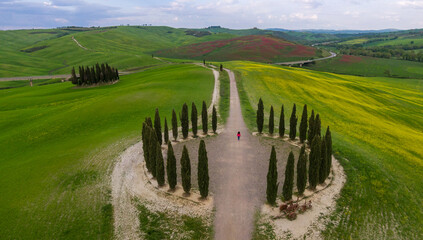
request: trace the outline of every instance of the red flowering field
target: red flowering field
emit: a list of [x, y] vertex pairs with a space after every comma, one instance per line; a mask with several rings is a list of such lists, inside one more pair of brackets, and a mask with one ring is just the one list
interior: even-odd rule
[[290, 42], [283, 39], [270, 36], [260, 35], [249, 35], [251, 36], [246, 36], [229, 39], [206, 42], [188, 45], [170, 49], [166, 49], [155, 52], [155, 55], [163, 57], [186, 59], [195, 59], [202, 60], [202, 59], [218, 61], [245, 60], [263, 62], [267, 62], [286, 61], [309, 58], [315, 56], [315, 48], [301, 45]]
[[340, 62], [349, 63], [357, 63], [362, 61], [362, 58], [358, 56], [346, 55], [342, 55], [342, 56], [339, 60]]

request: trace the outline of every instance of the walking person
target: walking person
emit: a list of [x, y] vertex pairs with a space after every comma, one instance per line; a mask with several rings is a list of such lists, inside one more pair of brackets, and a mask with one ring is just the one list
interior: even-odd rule
[[238, 131], [237, 136], [239, 142], [241, 134], [241, 133]]

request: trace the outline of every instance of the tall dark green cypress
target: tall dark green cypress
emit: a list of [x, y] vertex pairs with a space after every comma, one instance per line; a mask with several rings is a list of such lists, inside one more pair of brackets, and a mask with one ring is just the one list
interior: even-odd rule
[[327, 169], [327, 160], [326, 145], [326, 141], [325, 137], [322, 138], [321, 149], [321, 153], [319, 169], [319, 183], [322, 184], [324, 183], [326, 179]]
[[256, 124], [257, 122], [257, 127], [259, 134], [261, 134], [263, 130], [264, 116], [264, 107], [262, 99], [260, 98], [259, 100], [257, 113]]
[[316, 135], [320, 137], [321, 135], [321, 123], [320, 116], [321, 115], [317, 114], [315, 119], [314, 126], [314, 133], [315, 137]]
[[165, 117], [164, 132], [164, 139], [166, 145], [169, 141], [169, 131], [166, 117]]
[[149, 127], [145, 121], [143, 124], [142, 132], [143, 150], [144, 161], [145, 161], [147, 169], [149, 170], [150, 169], [149, 154], [149, 144], [150, 136]]
[[284, 112], [284, 108], [283, 104], [282, 104], [280, 116], [279, 125], [279, 137], [284, 137], [285, 129], [285, 123]]
[[308, 144], [311, 146], [313, 138], [314, 138], [314, 126], [315, 118], [314, 111], [313, 109], [310, 117], [309, 120], [309, 121], [308, 138], [307, 136]]
[[162, 144], [162, 137], [161, 126], [161, 122], [158, 109], [156, 108], [155, 112], [154, 127], [157, 137], [157, 139], [160, 145]]
[[164, 161], [162, 153], [161, 146], [158, 142], [156, 145], [156, 179], [159, 187], [163, 186], [165, 183], [165, 176]]
[[217, 112], [215, 107], [213, 104], [212, 115], [212, 127], [213, 133], [216, 133], [217, 127]]
[[96, 77], [100, 83], [101, 81], [102, 83], [101, 75], [100, 77], [101, 71], [100, 67], [98, 63], [97, 62], [95, 66], [96, 70]]
[[71, 80], [72, 84], [76, 85], [78, 82], [78, 81], [75, 71], [75, 67], [73, 67], [71, 71]]
[[310, 189], [314, 190], [316, 188], [319, 178], [319, 173], [320, 165], [319, 167], [321, 155], [320, 153], [321, 151], [321, 141], [320, 137], [316, 135], [313, 139], [312, 141], [310, 154], [309, 159], [309, 183]]
[[172, 111], [172, 132], [174, 140], [175, 141], [177, 140], [178, 132], [178, 125], [176, 113], [174, 109]]
[[304, 144], [301, 148], [299, 158], [297, 164], [297, 187], [298, 193], [300, 196], [303, 195], [306, 186], [307, 180], [307, 157], [305, 151], [305, 146]]
[[207, 107], [205, 101], [203, 101], [202, 106], [202, 124], [203, 134], [207, 134], [208, 132], [208, 120]]
[[269, 204], [274, 205], [276, 200], [278, 186], [277, 181], [278, 176], [277, 167], [277, 163], [276, 152], [274, 146], [272, 146], [271, 155], [270, 155], [268, 171], [267, 178], [267, 187], [266, 191], [267, 201]]
[[79, 68], [79, 72], [78, 85], [81, 86], [84, 82], [83, 83], [84, 78], [84, 74], [83, 67], [82, 69], [80, 65]]
[[149, 162], [150, 168], [149, 170], [152, 174], [155, 179], [156, 175], [156, 166], [157, 150], [157, 146], [158, 142], [156, 133], [154, 129], [151, 129], [150, 132], [149, 151], [148, 149], [149, 155]]
[[297, 121], [298, 119], [296, 115], [296, 106], [294, 103], [292, 113], [290, 119], [290, 131], [289, 135], [291, 140], [295, 140], [296, 136], [297, 126]]
[[198, 119], [198, 115], [196, 106], [194, 102], [192, 102], [191, 120], [192, 126], [192, 130], [194, 137], [197, 137]]
[[167, 177], [170, 189], [173, 190], [174, 190], [177, 183], [177, 178], [176, 163], [176, 159], [175, 157], [173, 148], [171, 143], [169, 142], [168, 144], [167, 161], [166, 167]]
[[149, 117], [146, 118], [146, 123], [149, 127], [153, 128], [153, 124], [151, 118]]
[[285, 181], [284, 181], [282, 194], [285, 201], [291, 200], [292, 198], [293, 189], [294, 181], [294, 173], [295, 161], [293, 153], [292, 154], [292, 150], [289, 155], [286, 167], [285, 174]]
[[328, 177], [329, 176], [332, 165], [332, 141], [331, 132], [329, 127], [328, 125], [326, 132], [325, 139], [326, 137], [326, 144], [327, 162], [327, 168], [326, 177]]
[[181, 120], [181, 124], [183, 137], [185, 140], [188, 136], [189, 127], [188, 112], [188, 107], [186, 103], [185, 102], [182, 109]]
[[273, 135], [274, 129], [274, 112], [273, 107], [272, 105], [270, 109], [269, 120], [269, 134], [272, 135]]
[[116, 71], [116, 77], [119, 81], [120, 78], [118, 69], [114, 70]]
[[305, 104], [303, 109], [302, 116], [300, 124], [299, 132], [300, 138], [300, 142], [303, 143], [305, 142], [307, 134], [307, 124], [308, 120], [307, 111], [307, 105]]
[[184, 145], [181, 158], [181, 172], [182, 184], [183, 188], [186, 193], [190, 193], [191, 185], [191, 167], [189, 155], [188, 151], [185, 145]]
[[198, 184], [200, 192], [200, 194], [202, 198], [206, 198], [208, 196], [209, 184], [209, 183], [208, 160], [206, 148], [204, 140], [201, 140], [200, 143], [198, 155], [198, 172], [197, 170], [198, 176]]

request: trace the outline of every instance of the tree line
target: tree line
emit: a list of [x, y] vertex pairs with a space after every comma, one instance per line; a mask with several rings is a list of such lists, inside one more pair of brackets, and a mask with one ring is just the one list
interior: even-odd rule
[[[332, 141], [331, 132], [328, 125], [325, 136], [321, 136], [321, 121], [319, 113], [315, 115], [314, 109], [308, 119], [308, 114], [307, 105], [304, 105], [299, 128], [299, 134], [300, 142], [304, 144], [301, 148], [297, 163], [297, 187], [299, 196], [303, 194], [308, 180], [310, 190], [315, 190], [317, 185], [324, 183], [330, 173], [331, 166], [332, 146]], [[274, 204], [276, 199], [278, 188], [277, 178], [278, 174], [277, 169], [277, 161], [275, 149], [273, 145], [271, 152], [267, 178], [267, 189], [266, 191], [268, 204]], [[285, 171], [285, 180], [282, 189], [282, 193], [284, 200], [288, 200], [292, 199], [294, 180], [295, 159], [292, 150], [289, 155]], [[297, 128], [298, 118], [296, 112], [296, 104], [294, 104], [290, 118], [290, 124], [289, 139], [295, 140], [297, 133]], [[256, 122], [259, 134], [263, 133], [264, 113], [264, 105], [262, 99], [259, 99]], [[284, 138], [285, 128], [284, 104], [282, 105], [279, 123], [279, 136]], [[273, 105], [270, 109], [268, 129], [271, 135], [274, 131], [274, 116]], [[310, 148], [310, 156], [306, 154], [306, 142]]]
[[[165, 179], [167, 176], [167, 181], [171, 190], [174, 191], [177, 184], [177, 174], [176, 159], [172, 145], [168, 138], [166, 141], [166, 131], [165, 134], [165, 141], [168, 147], [167, 152], [166, 166], [165, 167], [161, 146], [162, 142], [158, 139], [161, 139], [161, 132], [159, 137], [155, 120], [154, 128], [151, 118], [146, 118], [143, 124], [142, 132], [143, 152], [147, 170], [149, 171], [156, 180], [159, 187], [163, 187], [165, 184]], [[198, 177], [197, 177], [200, 194], [202, 198], [208, 197], [209, 185], [208, 160], [206, 146], [204, 140], [201, 139], [198, 152]], [[180, 161], [181, 171], [182, 186], [185, 192], [189, 194], [191, 189], [191, 162], [188, 151], [185, 145], [184, 145]], [[167, 125], [165, 121], [165, 131], [167, 127]]]
[[72, 68], [71, 73], [71, 82], [75, 85], [81, 86], [86, 85], [91, 85], [103, 83], [108, 83], [113, 82], [119, 80], [119, 73], [118, 69], [111, 67], [106, 63], [102, 63], [101, 65], [97, 63], [95, 66], [79, 66], [79, 75], [77, 76], [75, 71], [75, 67]]

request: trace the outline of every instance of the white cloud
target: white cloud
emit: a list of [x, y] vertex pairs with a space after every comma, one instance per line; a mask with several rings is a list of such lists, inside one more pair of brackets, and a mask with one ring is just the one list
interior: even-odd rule
[[318, 17], [316, 14], [306, 15], [302, 13], [294, 13], [290, 15], [290, 18], [294, 19], [303, 20], [311, 20], [315, 21], [319, 18]]
[[54, 21], [60, 23], [65, 24], [63, 23], [68, 23], [69, 21], [67, 19], [61, 18], [55, 18]]
[[401, 6], [406, 7], [419, 8], [423, 8], [423, 1], [413, 0], [415, 1], [404, 0], [406, 1], [400, 1], [397, 3]]

